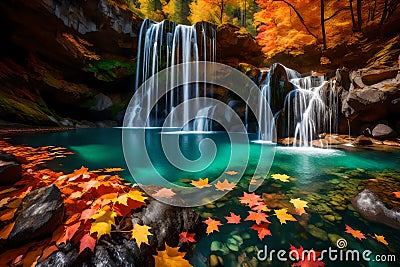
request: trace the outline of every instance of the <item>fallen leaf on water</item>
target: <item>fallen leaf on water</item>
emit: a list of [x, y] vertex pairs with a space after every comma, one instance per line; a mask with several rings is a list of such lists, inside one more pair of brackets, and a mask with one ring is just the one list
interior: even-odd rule
[[144, 243], [148, 245], [148, 236], [153, 235], [153, 234], [149, 232], [150, 227], [146, 225], [140, 226], [142, 225], [136, 224], [133, 227], [132, 232], [132, 236], [131, 236], [136, 242], [139, 248], [140, 248], [141, 244]]
[[159, 190], [155, 193], [151, 195], [154, 197], [168, 198], [172, 198], [175, 195], [177, 194], [171, 190], [173, 189], [171, 189], [163, 188]]
[[255, 221], [257, 225], [261, 224], [262, 222], [269, 223], [270, 223], [267, 218], [267, 214], [266, 214], [262, 212], [257, 212], [249, 211], [249, 215], [243, 220], [248, 221]]
[[377, 240], [379, 242], [387, 246], [388, 246], [388, 242], [386, 241], [384, 236], [382, 235], [380, 235], [374, 234], [373, 238]]
[[194, 238], [195, 234], [193, 233], [183, 232], [179, 234], [179, 241], [182, 242], [187, 243], [191, 242], [193, 243], [197, 241]]
[[252, 207], [258, 205], [259, 202], [262, 201], [261, 197], [258, 195], [254, 193], [249, 194], [249, 193], [244, 192], [244, 195], [241, 197], [239, 197], [240, 203], [245, 205], [251, 208]]
[[226, 179], [222, 182], [218, 181], [215, 186], [216, 189], [220, 191], [226, 191], [224, 190], [228, 191], [233, 190], [234, 186], [235, 188], [235, 183], [229, 183], [227, 179]]
[[360, 239], [358, 240], [366, 239], [364, 234], [359, 230], [356, 230], [352, 228], [346, 224], [345, 227], [345, 232], [350, 234], [355, 238]]
[[279, 220], [281, 224], [286, 224], [286, 221], [297, 221], [291, 214], [287, 213], [287, 209], [283, 208], [284, 209], [276, 209], [274, 210], [275, 214]]
[[210, 186], [208, 178], [203, 178], [205, 179], [199, 178], [199, 180], [198, 181], [192, 180], [191, 184], [196, 187], [199, 188], [210, 187], [211, 185]]
[[305, 214], [306, 212], [304, 208], [307, 207], [308, 202], [300, 199], [301, 198], [295, 198], [297, 199], [292, 199], [291, 198], [290, 203], [292, 203], [295, 208], [297, 214], [300, 215]]
[[230, 212], [230, 216], [225, 216], [225, 220], [226, 219], [228, 224], [239, 224], [241, 220], [241, 217], [232, 212]]
[[225, 172], [225, 173], [232, 176], [238, 174], [238, 172], [234, 171], [229, 171]]
[[276, 180], [279, 180], [283, 182], [289, 182], [289, 178], [291, 177], [285, 174], [272, 174], [271, 177]]
[[218, 227], [222, 225], [220, 221], [212, 219], [213, 218], [209, 218], [203, 222], [208, 225], [206, 230], [207, 235], [208, 235], [213, 232], [215, 231], [219, 232], [219, 228]]
[[259, 239], [262, 240], [266, 236], [270, 236], [272, 235], [270, 230], [269, 229], [269, 223], [263, 223], [258, 225], [256, 224], [250, 228], [256, 231], [257, 231]]

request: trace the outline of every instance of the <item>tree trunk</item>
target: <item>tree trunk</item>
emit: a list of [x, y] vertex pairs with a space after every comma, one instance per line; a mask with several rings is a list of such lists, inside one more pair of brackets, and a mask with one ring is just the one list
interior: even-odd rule
[[221, 0], [220, 16], [220, 23], [222, 24], [223, 23], [223, 19], [224, 5], [224, 0]]
[[356, 24], [354, 14], [353, 7], [353, 3], [352, 5], [353, 0], [349, 0], [350, 8], [352, 23], [353, 27], [352, 27], [354, 32], [355, 30], [356, 32]]
[[357, 0], [357, 29], [360, 33], [361, 32], [362, 26], [362, 13], [361, 0]]
[[320, 0], [320, 12], [321, 19], [320, 17], [321, 23], [321, 27], [323, 42], [323, 47], [325, 51], [327, 47], [326, 42], [326, 36], [325, 25], [325, 21], [324, 4], [324, 0]]

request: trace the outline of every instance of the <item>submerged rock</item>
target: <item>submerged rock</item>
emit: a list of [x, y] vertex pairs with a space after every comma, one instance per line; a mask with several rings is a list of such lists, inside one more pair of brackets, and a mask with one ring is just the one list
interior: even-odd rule
[[51, 185], [30, 192], [23, 200], [16, 214], [15, 224], [8, 238], [11, 245], [18, 246], [16, 245], [21, 245], [25, 242], [30, 242], [35, 239], [39, 239], [52, 234], [57, 227], [63, 220], [65, 208], [64, 205], [60, 190], [55, 185]]
[[356, 211], [357, 211], [364, 217], [368, 220], [373, 222], [380, 223], [384, 224], [388, 226], [396, 229], [400, 229], [400, 211], [393, 209], [388, 209], [382, 201], [373, 192], [368, 189], [364, 189], [364, 190], [357, 194], [352, 200], [352, 204]]

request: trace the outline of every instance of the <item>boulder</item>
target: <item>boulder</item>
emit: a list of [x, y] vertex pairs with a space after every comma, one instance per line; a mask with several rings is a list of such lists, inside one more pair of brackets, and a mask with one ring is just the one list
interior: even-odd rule
[[15, 183], [20, 180], [21, 180], [22, 174], [22, 170], [21, 165], [13, 161], [6, 161], [0, 160], [0, 185], [10, 185]]
[[68, 244], [58, 251], [53, 253], [45, 260], [36, 266], [139, 266], [154, 266], [153, 255], [156, 255], [156, 249], [163, 249], [166, 242], [169, 246], [179, 246], [179, 233], [186, 231], [197, 233], [204, 231], [199, 215], [191, 208], [185, 208], [167, 205], [151, 198], [150, 203], [139, 212], [133, 214], [132, 224], [145, 224], [151, 227], [152, 236], [149, 236], [149, 245], [143, 245], [139, 248], [129, 233], [114, 233], [110, 236], [105, 236], [101, 238], [95, 248], [95, 252], [92, 254], [85, 250], [78, 258], [79, 248]]
[[384, 224], [388, 226], [396, 229], [400, 229], [400, 211], [393, 209], [388, 209], [382, 201], [373, 192], [368, 189], [364, 189], [364, 190], [357, 194], [352, 200], [352, 204], [355, 209], [364, 217], [368, 220], [373, 222], [380, 223]]
[[368, 137], [364, 135], [361, 135], [359, 136], [354, 140], [352, 144], [355, 146], [362, 146], [371, 145], [373, 144], [372, 140]]
[[31, 192], [25, 197], [16, 213], [16, 217], [15, 224], [8, 238], [9, 243], [13, 246], [19, 246], [24, 244], [24, 242], [30, 242], [33, 240], [42, 238], [51, 235], [53, 232], [63, 220], [65, 208], [64, 205], [60, 190], [54, 185], [48, 185], [50, 186], [40, 188]]
[[382, 140], [395, 138], [397, 135], [397, 134], [392, 128], [385, 124], [379, 123], [373, 128], [372, 132], [372, 136], [375, 138], [380, 139]]

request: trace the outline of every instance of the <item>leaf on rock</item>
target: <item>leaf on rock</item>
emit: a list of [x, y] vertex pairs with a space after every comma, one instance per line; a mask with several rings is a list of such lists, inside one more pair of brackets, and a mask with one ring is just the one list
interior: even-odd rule
[[234, 186], [235, 188], [235, 183], [233, 182], [230, 183], [226, 178], [223, 182], [218, 181], [215, 186], [216, 189], [220, 191], [229, 191], [233, 190]]
[[290, 203], [292, 203], [295, 208], [297, 214], [300, 215], [305, 214], [306, 212], [304, 208], [307, 207], [308, 202], [300, 199], [301, 198], [295, 198], [297, 199], [292, 199], [291, 198]]
[[272, 235], [270, 230], [269, 229], [269, 223], [263, 223], [259, 225], [255, 224], [250, 228], [256, 231], [257, 231], [259, 239], [262, 240], [266, 236], [270, 236]]
[[207, 178], [201, 179], [203, 178], [199, 178], [199, 180], [198, 181], [192, 180], [191, 184], [196, 187], [199, 188], [210, 187], [211, 185], [209, 183], [209, 179]]
[[276, 209], [274, 210], [275, 214], [279, 220], [281, 224], [286, 224], [286, 221], [297, 221], [291, 214], [287, 213], [287, 209], [283, 208], [284, 209]]
[[194, 238], [195, 234], [193, 233], [183, 232], [179, 234], [179, 241], [182, 242], [187, 243], [191, 242], [193, 243], [197, 241]]
[[95, 219], [95, 222], [92, 223], [90, 230], [90, 234], [97, 233], [97, 239], [98, 239], [103, 235], [105, 234], [110, 235], [112, 225], [116, 226], [115, 225], [115, 219], [114, 219], [117, 215], [115, 211], [110, 211], [100, 210], [90, 218]]
[[374, 234], [373, 238], [377, 240], [379, 242], [387, 246], [388, 246], [388, 243], [383, 235], [380, 235]]
[[291, 177], [285, 174], [272, 174], [271, 177], [276, 180], [279, 180], [283, 182], [289, 182], [289, 178]]
[[230, 211], [230, 216], [225, 216], [225, 220], [226, 219], [228, 224], [239, 224], [241, 220], [241, 219], [240, 215], [236, 215], [235, 213], [231, 212]]
[[140, 226], [142, 225], [136, 224], [133, 226], [132, 233], [132, 240], [133, 238], [136, 242], [139, 248], [140, 248], [141, 244], [144, 243], [148, 245], [148, 236], [153, 235], [153, 234], [149, 232], [150, 227], [146, 225]]
[[89, 180], [89, 181], [82, 183], [81, 183], [77, 186], [81, 187], [83, 192], [86, 192], [92, 189], [93, 188], [97, 189], [103, 184], [99, 181], [95, 180]]
[[119, 168], [119, 167], [117, 168], [107, 168], [103, 171], [107, 173], [116, 172], [121, 172], [125, 170], [123, 168]]
[[151, 195], [154, 197], [168, 198], [172, 198], [175, 194], [176, 193], [172, 191], [172, 189], [163, 188], [159, 190], [155, 193]]
[[96, 238], [94, 238], [88, 233], [84, 235], [83, 236], [80, 240], [79, 253], [80, 255], [84, 249], [89, 248], [94, 254], [94, 250], [96, 243]]
[[229, 171], [225, 172], [225, 173], [232, 176], [238, 174], [238, 172], [234, 171]]
[[56, 245], [52, 245], [43, 250], [43, 252], [40, 258], [40, 261], [43, 261], [49, 257], [53, 252], [58, 251], [58, 247]]
[[360, 239], [358, 240], [366, 239], [365, 235], [359, 230], [356, 230], [352, 228], [346, 224], [345, 227], [345, 232], [350, 234], [355, 238]]
[[249, 211], [249, 215], [245, 218], [245, 221], [255, 221], [257, 225], [261, 224], [262, 222], [269, 223], [270, 223], [267, 218], [267, 214], [266, 214], [262, 212], [257, 212]]
[[85, 224], [87, 220], [91, 218], [95, 213], [96, 215], [96, 211], [97, 213], [99, 209], [99, 206], [94, 206], [88, 209], [83, 210], [80, 217], [80, 220], [83, 220]]
[[10, 197], [7, 197], [0, 200], [0, 208], [1, 208], [6, 204], [7, 204], [10, 199]]
[[206, 230], [207, 235], [208, 235], [213, 232], [215, 231], [219, 232], [219, 228], [218, 227], [222, 225], [220, 221], [212, 219], [213, 218], [209, 218], [203, 222], [208, 225]]
[[396, 198], [400, 198], [400, 192], [393, 192], [393, 194], [394, 194]]
[[173, 248], [175, 247], [169, 247], [166, 243], [165, 245], [165, 250], [161, 251], [157, 250], [157, 255], [153, 255], [153, 256], [155, 260], [155, 267], [189, 267], [193, 266], [183, 257], [187, 254], [183, 252], [179, 252], [179, 247]]

